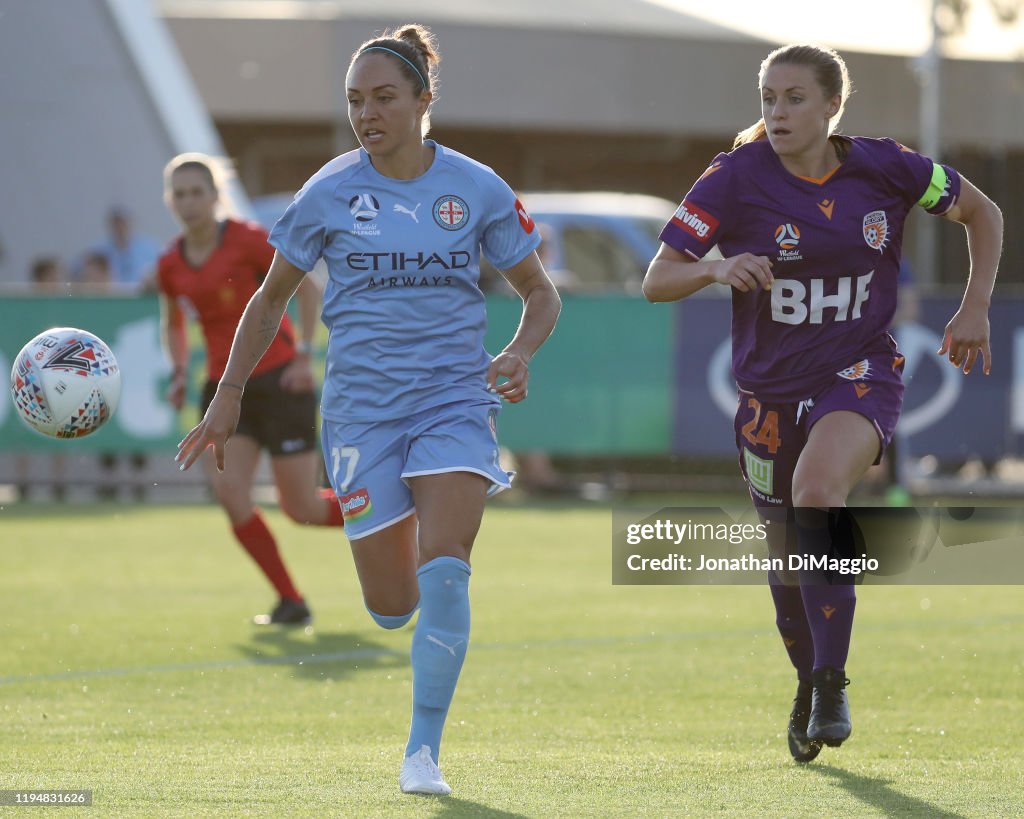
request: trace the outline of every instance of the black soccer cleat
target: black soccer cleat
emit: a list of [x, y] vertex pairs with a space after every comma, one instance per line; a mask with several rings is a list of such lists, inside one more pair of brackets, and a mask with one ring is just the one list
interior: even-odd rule
[[810, 741], [816, 741], [832, 747], [838, 747], [852, 734], [852, 727], [848, 699], [844, 688], [851, 682], [845, 676], [845, 671], [828, 666], [813, 672], [813, 689], [810, 718], [807, 729], [807, 736]]
[[788, 746], [793, 757], [797, 762], [806, 763], [817, 757], [821, 749], [821, 743], [809, 740], [807, 736], [807, 728], [811, 711], [813, 684], [809, 681], [799, 681], [796, 696], [794, 700], [788, 727]]
[[257, 625], [273, 625], [302, 626], [309, 625], [312, 621], [312, 612], [304, 601], [298, 601], [282, 598], [270, 614], [264, 614], [256, 615], [253, 619], [253, 623]]

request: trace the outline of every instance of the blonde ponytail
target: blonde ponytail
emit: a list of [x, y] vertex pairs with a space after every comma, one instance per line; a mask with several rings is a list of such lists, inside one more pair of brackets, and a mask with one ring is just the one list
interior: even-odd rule
[[753, 125], [739, 132], [736, 136], [733, 143], [732, 148], [734, 150], [742, 145], [765, 138], [767, 134], [764, 119], [762, 118]]

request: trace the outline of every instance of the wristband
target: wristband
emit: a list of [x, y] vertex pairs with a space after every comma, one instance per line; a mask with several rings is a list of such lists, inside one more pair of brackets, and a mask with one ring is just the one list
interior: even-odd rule
[[223, 381], [218, 382], [218, 388], [223, 387], [227, 387], [235, 389], [240, 392], [244, 393], [244, 386], [239, 385]]
[[301, 341], [296, 343], [295, 347], [297, 354], [304, 354], [309, 355], [312, 351], [312, 346], [309, 342]]

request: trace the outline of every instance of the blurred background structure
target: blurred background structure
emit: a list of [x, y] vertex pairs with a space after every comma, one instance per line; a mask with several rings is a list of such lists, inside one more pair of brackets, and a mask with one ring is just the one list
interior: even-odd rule
[[[176, 231], [162, 201], [161, 168], [176, 153], [193, 149], [231, 158], [238, 175], [232, 198], [244, 215], [272, 214], [325, 161], [355, 145], [345, 114], [343, 83], [349, 57], [358, 44], [386, 26], [414, 20], [435, 28], [444, 58], [432, 137], [484, 161], [522, 192], [611, 191], [679, 200], [712, 158], [759, 115], [755, 76], [763, 56], [780, 43], [805, 38], [841, 49], [857, 87], [841, 126], [844, 133], [893, 137], [953, 165], [992, 196], [1006, 213], [1007, 234], [999, 288], [997, 374], [983, 389], [954, 382], [922, 362], [910, 416], [919, 427], [910, 451], [956, 465], [977, 458], [989, 467], [1018, 452], [1024, 427], [1024, 322], [1014, 288], [1024, 284], [1024, 234], [1014, 228], [1024, 202], [1024, 26], [1018, 0], [894, 0], [872, 15], [801, 2], [772, 7], [748, 1], [708, 6], [687, 0], [527, 0], [504, 6], [476, 0], [358, 2], [337, 0], [5, 0], [0, 3], [0, 97], [5, 111], [0, 168], [7, 195], [0, 201], [0, 311], [12, 318], [0, 332], [0, 362], [5, 368], [28, 337], [54, 323], [78, 323], [109, 334], [128, 377], [128, 393], [106, 445], [133, 451], [165, 448], [193, 418], [177, 419], [161, 401], [164, 366], [156, 333], [156, 301], [133, 298], [130, 305], [90, 292], [88, 302], [31, 291], [31, 268], [40, 257], [62, 260], [73, 279], [84, 256], [104, 241], [112, 208], [129, 214], [136, 234], [164, 244]], [[727, 314], [702, 309], [634, 306], [629, 284], [642, 275], [642, 265], [617, 276], [593, 276], [589, 289], [614, 288], [621, 303], [588, 294], [588, 270], [563, 270], [569, 300], [556, 347], [544, 357], [560, 396], [547, 398], [539, 381], [527, 408], [506, 413], [510, 444], [584, 458], [616, 457], [616, 474], [650, 470], [659, 456], [731, 461], [720, 373], [710, 369], [728, 332]], [[903, 249], [924, 301], [920, 329], [905, 336], [921, 360], [966, 278], [967, 252], [960, 227], [919, 216], [911, 220]], [[0, 483], [14, 480], [14, 453], [50, 446], [19, 427], [6, 400], [0, 412]], [[564, 369], [580, 369], [577, 352], [615, 341], [617, 353], [596, 357], [591, 374], [611, 386], [599, 393], [573, 392]], [[938, 434], [941, 419], [953, 417], [984, 428], [944, 443]], [[601, 258], [617, 258], [615, 228], [590, 225], [579, 236], [614, 247]], [[703, 360], [679, 339], [714, 332]], [[564, 231], [555, 236], [560, 268], [573, 255]], [[605, 209], [630, 217], [630, 199], [612, 199]], [[571, 420], [565, 430], [543, 423], [553, 412]], [[596, 321], [604, 332], [587, 336]], [[43, 474], [34, 461], [28, 475]]]

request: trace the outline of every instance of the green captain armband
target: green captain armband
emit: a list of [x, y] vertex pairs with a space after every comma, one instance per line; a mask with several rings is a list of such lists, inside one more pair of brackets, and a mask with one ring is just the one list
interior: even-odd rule
[[927, 210], [933, 207], [938, 203], [946, 189], [948, 182], [948, 178], [945, 169], [938, 163], [933, 162], [931, 179], [928, 187], [920, 199], [917, 204]]

